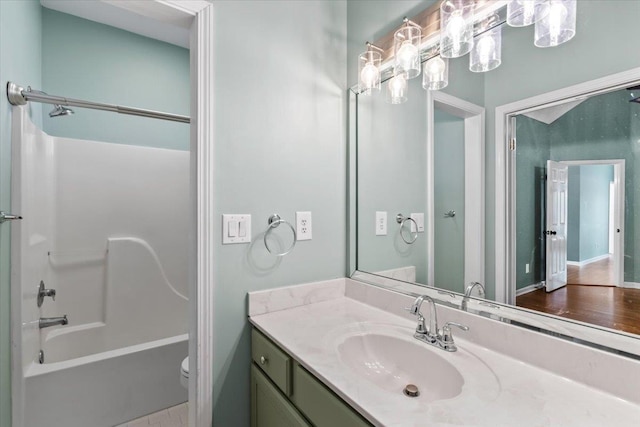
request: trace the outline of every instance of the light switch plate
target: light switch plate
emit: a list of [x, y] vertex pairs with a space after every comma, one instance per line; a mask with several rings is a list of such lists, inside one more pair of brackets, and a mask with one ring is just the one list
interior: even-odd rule
[[375, 234], [378, 235], [387, 235], [387, 212], [385, 211], [376, 211], [375, 222]]
[[[424, 213], [411, 213], [410, 216], [416, 223], [418, 227], [417, 232], [420, 233], [424, 232]], [[416, 232], [415, 225], [413, 222], [409, 222], [411, 223], [411, 232]]]
[[222, 214], [222, 244], [228, 244], [251, 243], [251, 215], [247, 214]]
[[312, 240], [312, 217], [311, 212], [305, 211], [307, 212], [296, 212], [296, 233], [298, 241], [305, 240]]

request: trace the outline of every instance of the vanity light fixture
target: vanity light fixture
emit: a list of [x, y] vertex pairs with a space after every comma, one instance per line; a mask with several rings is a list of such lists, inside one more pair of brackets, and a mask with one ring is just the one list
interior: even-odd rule
[[460, 57], [470, 52], [473, 46], [474, 11], [475, 3], [473, 0], [445, 0], [440, 7], [441, 28], [440, 39], [440, 55], [444, 58], [455, 58]]
[[499, 18], [497, 13], [488, 17], [481, 25], [481, 31], [485, 31], [478, 36], [470, 55], [470, 64], [469, 69], [473, 72], [486, 72], [497, 68], [501, 63], [501, 40], [502, 28], [499, 24]]
[[386, 102], [393, 104], [400, 104], [406, 102], [408, 98], [407, 93], [408, 86], [406, 77], [402, 74], [395, 76], [389, 80], [387, 84], [386, 97]]
[[417, 24], [404, 17], [403, 24], [394, 34], [394, 74], [397, 75], [403, 74], [408, 80], [419, 76], [421, 69], [420, 46], [422, 39], [422, 30]]
[[542, 18], [542, 13], [546, 9], [542, 7], [545, 1], [546, 0], [510, 0], [507, 6], [507, 24], [513, 27], [521, 27], [528, 26], [534, 23], [538, 20]]
[[382, 49], [366, 41], [367, 50], [359, 55], [358, 60], [358, 85], [360, 93], [370, 96], [373, 90], [380, 91], [381, 83], [381, 77], [380, 68], [382, 57], [381, 53]]
[[445, 57], [444, 59], [439, 56], [435, 56], [427, 61], [424, 66], [422, 87], [427, 90], [439, 90], [445, 88], [448, 84], [448, 64], [449, 60]]
[[[385, 95], [386, 101], [392, 104], [407, 102], [408, 80], [417, 77], [423, 71], [422, 87], [427, 90], [439, 90], [448, 86], [448, 59], [462, 56], [470, 52], [469, 69], [473, 72], [487, 72], [501, 65], [502, 24], [506, 21], [510, 26], [527, 26], [535, 23], [535, 45], [539, 47], [553, 47], [570, 40], [576, 34], [576, 14], [577, 0], [509, 0], [501, 1], [479, 0], [440, 0], [415, 17], [415, 22], [405, 17], [401, 26], [392, 33], [378, 40], [379, 47], [367, 41], [367, 50], [358, 56], [358, 92], [363, 95], [371, 95], [373, 91], [380, 91], [382, 80], [388, 79]], [[385, 64], [383, 69], [382, 62], [384, 57]]]
[[542, 17], [535, 23], [535, 37], [534, 44], [538, 47], [552, 47], [557, 46], [570, 40], [575, 36], [576, 30], [576, 18], [577, 0], [549, 0], [542, 4], [539, 11]]

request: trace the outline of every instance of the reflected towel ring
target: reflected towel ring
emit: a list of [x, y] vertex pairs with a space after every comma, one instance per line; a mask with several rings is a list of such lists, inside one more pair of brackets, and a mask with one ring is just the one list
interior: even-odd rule
[[[265, 231], [263, 240], [266, 248], [268, 252], [278, 257], [284, 256], [291, 252], [295, 246], [297, 241], [297, 236], [296, 231], [292, 224], [284, 220], [277, 214], [272, 214], [268, 219], [268, 227]], [[280, 224], [284, 224], [288, 226], [291, 230], [293, 234], [293, 242], [290, 247], [283, 252], [279, 253], [272, 251], [268, 244], [267, 238], [269, 234], [273, 229], [277, 228]]]
[[[400, 235], [403, 241], [408, 244], [412, 244], [417, 240], [418, 236], [418, 225], [416, 221], [412, 218], [410, 217], [406, 217], [400, 213], [396, 215], [396, 220], [400, 225]], [[414, 222], [413, 223], [415, 227], [415, 234], [412, 239], [408, 240], [404, 236], [402, 230], [403, 232], [404, 224], [408, 221]], [[410, 237], [411, 235], [411, 230], [410, 232]]]

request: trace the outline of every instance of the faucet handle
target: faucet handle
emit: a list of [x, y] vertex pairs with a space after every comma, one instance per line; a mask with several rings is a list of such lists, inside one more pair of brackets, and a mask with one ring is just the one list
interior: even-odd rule
[[455, 326], [465, 331], [469, 330], [468, 326], [455, 322], [447, 322], [443, 327], [441, 340], [443, 349], [447, 351], [451, 351], [452, 352], [458, 350], [454, 342], [453, 335], [452, 336], [451, 326]]

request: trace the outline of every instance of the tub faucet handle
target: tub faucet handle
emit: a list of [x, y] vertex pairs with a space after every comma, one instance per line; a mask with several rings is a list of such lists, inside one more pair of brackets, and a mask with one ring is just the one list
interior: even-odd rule
[[45, 285], [43, 280], [41, 280], [39, 285], [37, 299], [37, 306], [40, 307], [42, 306], [45, 297], [51, 297], [55, 302], [56, 290], [54, 289], [45, 289]]

